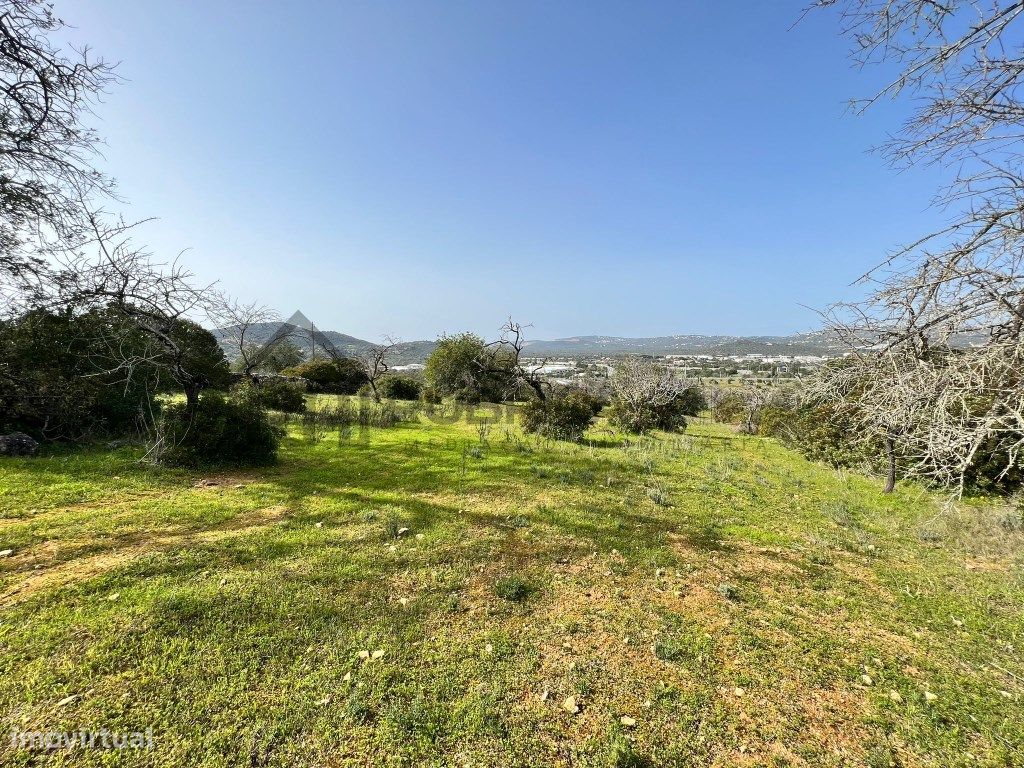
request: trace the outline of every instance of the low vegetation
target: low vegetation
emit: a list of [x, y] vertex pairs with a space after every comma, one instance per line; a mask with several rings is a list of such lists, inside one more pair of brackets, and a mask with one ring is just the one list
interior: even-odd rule
[[156, 429], [155, 439], [150, 451], [159, 462], [167, 465], [184, 467], [219, 466], [237, 467], [268, 464], [275, 462], [279, 436], [255, 393], [245, 393], [229, 398], [216, 391], [202, 393], [196, 408], [191, 411], [186, 403], [172, 402], [164, 407]]
[[[358, 402], [318, 397], [307, 413], [329, 415], [311, 432], [301, 416], [277, 418], [285, 431], [276, 465], [251, 470], [185, 470], [139, 465], [140, 448], [51, 450], [39, 459], [0, 459], [0, 548], [13, 550], [0, 564], [0, 696], [4, 719], [25, 730], [71, 730], [94, 722], [115, 730], [155, 729], [155, 751], [141, 756], [153, 765], [861, 765], [1010, 766], [1024, 749], [1020, 605], [1024, 595], [1020, 509], [984, 498], [954, 506], [909, 484], [886, 496], [875, 481], [810, 462], [771, 440], [696, 421], [684, 435], [624, 436], [600, 420], [578, 444], [525, 435], [496, 408], [462, 409], [417, 405], [389, 427], [360, 426]], [[52, 753], [49, 765], [138, 765], [138, 752]]]
[[599, 404], [595, 399], [582, 392], [570, 391], [544, 400], [533, 400], [527, 403], [522, 412], [522, 426], [525, 431], [553, 439], [575, 441], [580, 441], [594, 420]]

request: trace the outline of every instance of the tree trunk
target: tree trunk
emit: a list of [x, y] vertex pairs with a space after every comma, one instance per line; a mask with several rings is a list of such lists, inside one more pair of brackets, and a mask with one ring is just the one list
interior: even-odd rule
[[546, 400], [546, 395], [543, 389], [542, 382], [532, 378], [527, 379], [527, 381], [530, 386], [534, 391], [540, 401], [545, 402]]
[[201, 385], [194, 383], [190, 383], [184, 387], [186, 399], [186, 412], [190, 422], [195, 415], [198, 409], [199, 403], [199, 394], [201, 390]]
[[883, 492], [888, 494], [893, 492], [896, 484], [896, 463], [894, 447], [894, 441], [892, 435], [886, 435], [884, 440], [886, 456], [888, 468], [886, 483]]

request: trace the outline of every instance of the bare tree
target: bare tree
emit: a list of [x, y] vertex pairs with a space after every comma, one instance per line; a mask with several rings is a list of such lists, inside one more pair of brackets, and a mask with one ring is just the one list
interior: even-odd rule
[[254, 341], [253, 336], [258, 327], [280, 321], [280, 316], [272, 309], [256, 302], [248, 303], [240, 302], [222, 294], [217, 294], [212, 298], [208, 313], [213, 324], [218, 330], [221, 339], [231, 351], [238, 351], [237, 370], [255, 384], [259, 384], [254, 372], [264, 364], [276, 347], [289, 341], [291, 333], [277, 333], [261, 344]]
[[505, 378], [507, 395], [514, 396], [524, 388], [529, 389], [538, 399], [545, 402], [550, 386], [541, 375], [547, 359], [531, 365], [526, 363], [523, 354], [526, 345], [525, 326], [509, 318], [505, 325], [501, 327], [499, 339], [484, 346], [484, 353], [477, 358], [477, 366], [484, 375], [493, 375]]
[[754, 435], [758, 434], [762, 415], [766, 407], [771, 403], [773, 396], [773, 389], [770, 384], [754, 382], [743, 389], [742, 395], [744, 404], [743, 421], [739, 429], [746, 434]]
[[46, 265], [39, 253], [49, 240], [66, 238], [88, 224], [83, 201], [112, 193], [112, 182], [92, 166], [97, 154], [98, 136], [83, 122], [106, 87], [114, 80], [113, 67], [100, 59], [93, 59], [87, 49], [65, 52], [54, 45], [52, 37], [66, 26], [48, 3], [37, 0], [0, 0], [0, 285], [9, 299], [18, 288], [40, 276]]
[[713, 421], [718, 421], [720, 407], [728, 395], [728, 391], [720, 385], [715, 383], [711, 383], [703, 386], [704, 396]]
[[[1019, 373], [1024, 347], [1024, 107], [1019, 96], [1024, 81], [1024, 51], [1018, 42], [1024, 25], [1024, 4], [1016, 0], [946, 0], [817, 0], [816, 7], [839, 7], [844, 28], [854, 41], [857, 64], [894, 63], [900, 72], [872, 97], [854, 103], [856, 109], [866, 109], [883, 97], [913, 96], [917, 110], [881, 151], [897, 165], [931, 164], [950, 169], [950, 182], [935, 201], [952, 215], [949, 225], [899, 248], [861, 280], [873, 290], [865, 303], [834, 306], [829, 317], [832, 327], [854, 352], [848, 367], [825, 369], [836, 380], [815, 385], [828, 396], [853, 397], [864, 432], [881, 435], [889, 455], [889, 487], [895, 473], [895, 453], [905, 457], [909, 472], [963, 489], [966, 473], [983, 446], [998, 445], [1008, 472], [1024, 444], [1024, 381]], [[849, 378], [862, 383], [850, 388]]]
[[[197, 286], [191, 273], [176, 261], [170, 264], [155, 263], [148, 252], [132, 243], [131, 234], [137, 224], [106, 220], [100, 213], [88, 215], [89, 231], [59, 253], [59, 264], [47, 302], [57, 306], [79, 308], [102, 307], [114, 310], [125, 320], [107, 340], [114, 368], [129, 376], [138, 367], [157, 368], [164, 371], [180, 386], [186, 397], [188, 412], [195, 413], [200, 392], [211, 384], [215, 372], [208, 363], [210, 358], [196, 355], [196, 337], [204, 333], [195, 321], [208, 315], [216, 300], [212, 285]], [[139, 335], [148, 342], [141, 350], [137, 344], [123, 344], [120, 334], [126, 332]]]
[[389, 369], [389, 360], [394, 350], [401, 342], [390, 337], [385, 337], [383, 343], [371, 347], [364, 362], [369, 385], [375, 402], [380, 403], [381, 399], [378, 389], [379, 382]]

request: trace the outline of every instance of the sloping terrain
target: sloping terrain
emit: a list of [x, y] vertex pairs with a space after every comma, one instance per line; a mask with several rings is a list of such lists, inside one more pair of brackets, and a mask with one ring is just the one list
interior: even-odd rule
[[[9, 729], [154, 731], [154, 750], [53, 752], [44, 759], [50, 765], [269, 766], [304, 765], [1019, 766], [1024, 748], [1023, 536], [1010, 509], [978, 501], [953, 508], [913, 485], [885, 497], [876, 481], [809, 463], [770, 440], [740, 437], [712, 425], [695, 425], [687, 435], [630, 441], [600, 427], [583, 447], [527, 439], [498, 412], [471, 424], [440, 412], [400, 426], [314, 440], [293, 427], [277, 467], [225, 474], [143, 469], [132, 450], [60, 453], [37, 460], [0, 460], [0, 548], [14, 551], [0, 561], [0, 711]], [[38, 765], [43, 756], [11, 748], [0, 744], [6, 765]]]

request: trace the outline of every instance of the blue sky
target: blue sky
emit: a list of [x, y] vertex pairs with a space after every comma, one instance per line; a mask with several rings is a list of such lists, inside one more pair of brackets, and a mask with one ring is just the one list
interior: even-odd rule
[[943, 222], [944, 215], [927, 207], [942, 177], [937, 170], [895, 171], [868, 150], [898, 126], [907, 105], [886, 103], [862, 118], [847, 114], [846, 100], [872, 92], [886, 73], [852, 69], [833, 13], [814, 14], [791, 30], [807, 0], [721, 2], [323, 2], [293, 3], [106, 0], [58, 1], [57, 10], [98, 53], [119, 62], [123, 79], [97, 111], [106, 142], [104, 167], [117, 178], [128, 217], [158, 217], [141, 236], [159, 256], [171, 258], [187, 247], [184, 261], [204, 280], [215, 280], [239, 298], [261, 300], [287, 315], [299, 307], [319, 325], [373, 340], [390, 333], [408, 340], [468, 329], [491, 335], [509, 315], [532, 324], [536, 339], [583, 334], [788, 333], [815, 327], [814, 308], [857, 293], [849, 284], [893, 247]]

